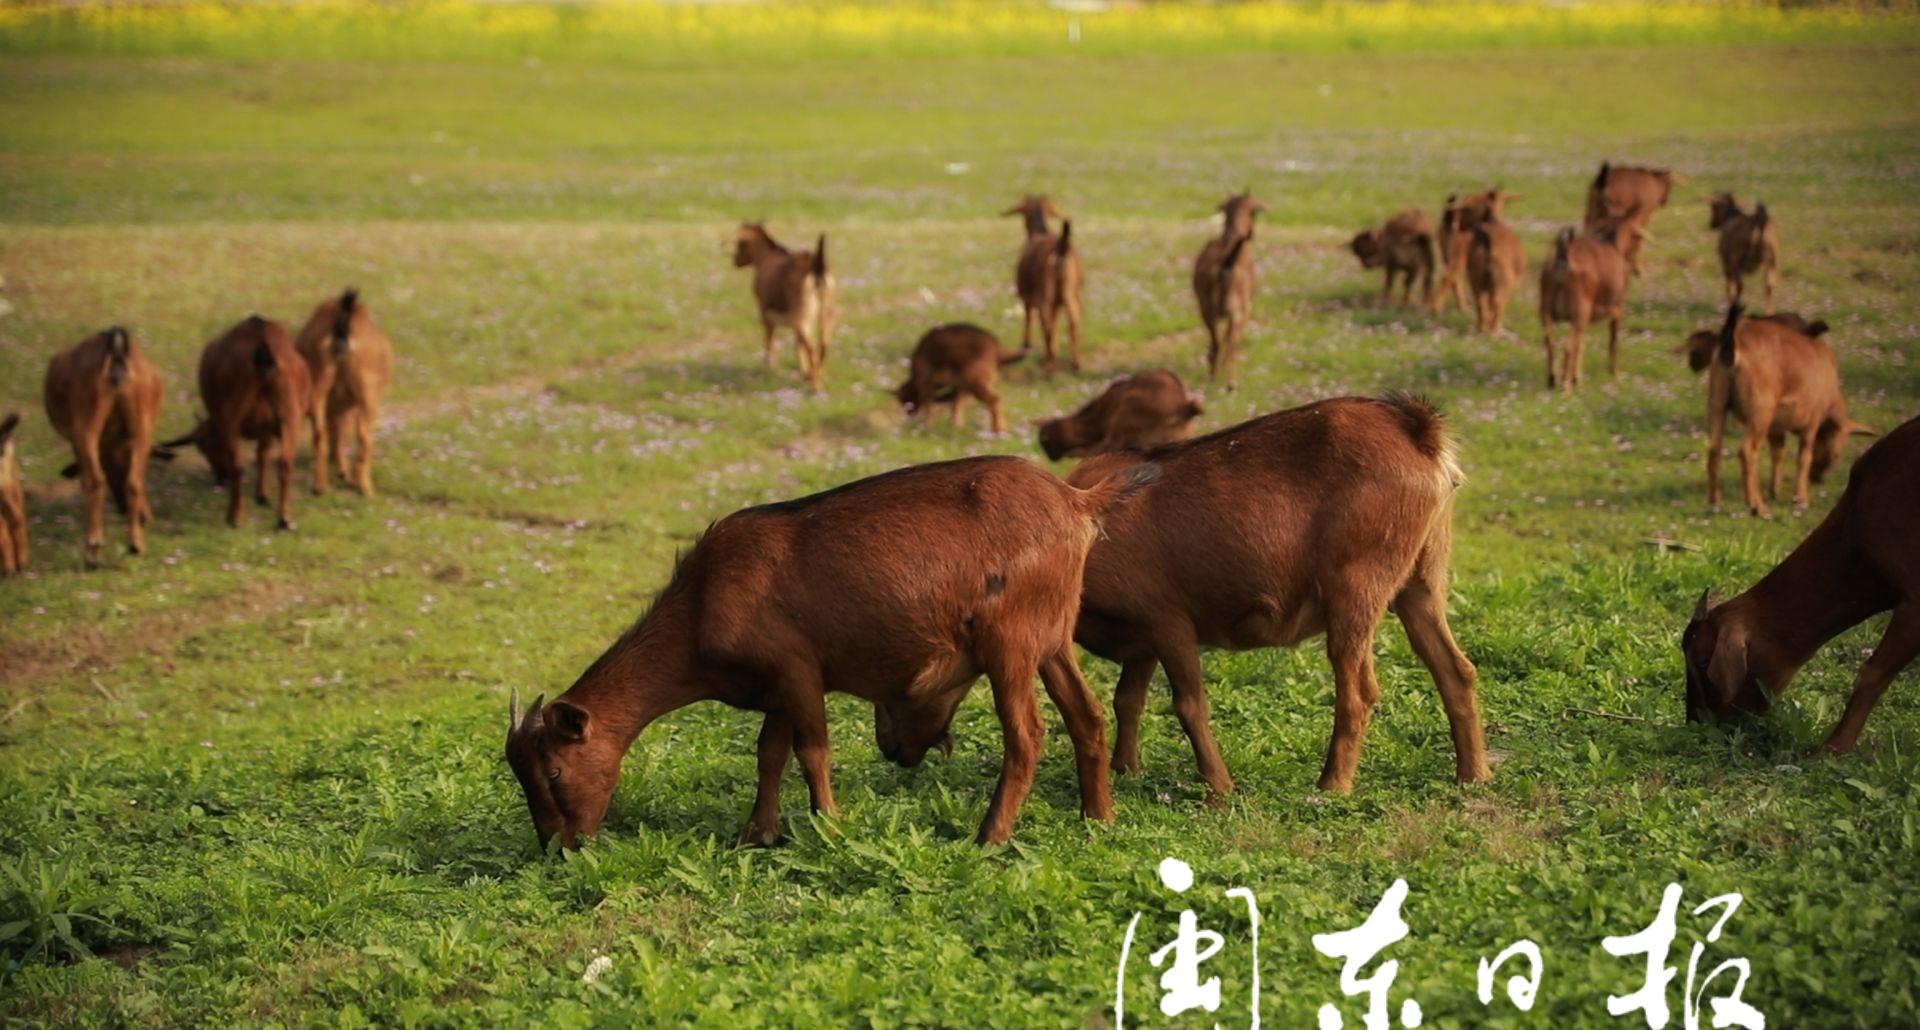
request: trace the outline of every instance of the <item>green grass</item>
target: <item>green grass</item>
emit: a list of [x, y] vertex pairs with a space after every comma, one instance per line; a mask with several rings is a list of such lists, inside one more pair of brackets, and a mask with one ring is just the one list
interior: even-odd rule
[[[1682, 725], [1677, 633], [1701, 588], [1741, 589], [1779, 560], [1838, 494], [1830, 480], [1808, 516], [1707, 514], [1700, 479], [1702, 386], [1667, 349], [1719, 316], [1704, 197], [1720, 187], [1763, 196], [1782, 223], [1786, 306], [1829, 319], [1856, 417], [1887, 429], [1920, 407], [1911, 284], [1920, 272], [1914, 184], [1918, 50], [1886, 45], [1408, 53], [941, 59], [768, 67], [176, 57], [19, 57], [0, 70], [0, 410], [24, 409], [35, 572], [0, 589], [0, 936], [0, 1020], [91, 1023], [1078, 1024], [1103, 1018], [1123, 927], [1136, 910], [1153, 947], [1184, 904], [1228, 935], [1225, 1019], [1245, 998], [1244, 918], [1220, 890], [1252, 886], [1261, 900], [1267, 1025], [1309, 1025], [1338, 982], [1310, 935], [1356, 925], [1396, 875], [1412, 883], [1395, 998], [1418, 997], [1431, 1025], [1606, 1025], [1605, 996], [1639, 987], [1636, 962], [1605, 955], [1599, 939], [1643, 927], [1670, 880], [1698, 902], [1734, 890], [1747, 900], [1707, 959], [1750, 957], [1748, 997], [1778, 1026], [1904, 1026], [1917, 1021], [1916, 673], [1890, 689], [1854, 758], [1808, 762], [1884, 617], [1834, 641], [1771, 720], [1736, 730]], [[659, 723], [634, 747], [604, 835], [565, 861], [541, 856], [498, 745], [507, 690], [558, 692], [635, 617], [683, 547], [712, 517], [915, 461], [986, 452], [1034, 454], [1025, 421], [1075, 405], [1112, 373], [1160, 364], [1204, 380], [1186, 273], [1219, 196], [1248, 183], [1273, 206], [1258, 241], [1262, 285], [1239, 393], [1209, 392], [1206, 427], [1327, 395], [1417, 387], [1449, 410], [1469, 477], [1458, 508], [1454, 629], [1479, 668], [1496, 782], [1458, 789], [1438, 699], [1391, 619], [1378, 636], [1382, 695], [1351, 798], [1311, 793], [1330, 724], [1331, 677], [1318, 647], [1207, 658], [1215, 728], [1241, 791], [1210, 809], [1162, 692], [1148, 712], [1143, 774], [1115, 781], [1116, 825], [1081, 823], [1065, 734], [1056, 729], [1012, 848], [972, 846], [1000, 753], [985, 692], [961, 708], [954, 755], [906, 772], [879, 760], [864, 704], [832, 700], [839, 823], [810, 823], [797, 776], [787, 786], [789, 842], [762, 852], [731, 845], [752, 796], [752, 717], [701, 705]], [[194, 354], [209, 336], [253, 309], [291, 320], [347, 281], [360, 285], [400, 349], [375, 499], [298, 497], [299, 532], [228, 528], [197, 460], [155, 474], [151, 554], [82, 571], [75, 497], [36, 398], [48, 352], [114, 320], [133, 326], [169, 378], [163, 431], [188, 426]], [[1566, 401], [1545, 394], [1528, 285], [1504, 340], [1467, 334], [1460, 319], [1378, 310], [1343, 241], [1365, 221], [1498, 179], [1535, 262], [1602, 157], [1670, 162], [1691, 178], [1655, 222], [1647, 276], [1634, 284], [1623, 374]], [[1088, 373], [1046, 381], [1027, 365], [1009, 372], [1013, 439], [902, 425], [887, 399], [915, 335], [939, 319], [973, 318], [1010, 337], [1015, 225], [992, 214], [1026, 189], [1048, 189], [1071, 214], [1088, 263]], [[725, 260], [732, 221], [761, 215], [794, 241], [831, 231], [846, 313], [825, 398], [762, 371], [745, 281]], [[1539, 1006], [1525, 1019], [1473, 999], [1475, 964], [1524, 935], [1547, 952]], [[1194, 862], [1199, 886], [1178, 902], [1152, 876], [1165, 854]], [[1155, 974], [1136, 955], [1128, 1011], [1153, 1014]], [[1675, 964], [1705, 927], [1683, 919]], [[581, 979], [596, 953], [614, 961], [596, 984]], [[1115, 669], [1086, 662], [1103, 696]], [[1700, 548], [1657, 552], [1654, 534]]]

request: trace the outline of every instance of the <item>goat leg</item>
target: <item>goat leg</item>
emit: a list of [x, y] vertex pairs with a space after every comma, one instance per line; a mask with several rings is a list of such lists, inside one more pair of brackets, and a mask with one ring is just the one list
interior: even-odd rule
[[977, 837], [980, 844], [1000, 844], [1009, 840], [1019, 811], [1031, 788], [1045, 733], [1031, 686], [1034, 668], [1014, 668], [1004, 660], [988, 670], [996, 710], [1003, 732], [1003, 757], [1001, 773]]
[[1140, 725], [1149, 687], [1158, 663], [1154, 657], [1146, 657], [1127, 662], [1123, 665], [1114, 696], [1116, 733], [1111, 767], [1117, 772], [1137, 772], [1140, 767]]
[[1108, 779], [1108, 760], [1105, 723], [1099, 704], [1073, 658], [1072, 644], [1069, 640], [1061, 649], [1041, 664], [1039, 673], [1050, 698], [1061, 715], [1073, 744], [1084, 818], [1111, 822], [1114, 816]]
[[1234, 785], [1211, 733], [1209, 708], [1196, 645], [1189, 640], [1159, 646], [1157, 656], [1167, 672], [1172, 689], [1174, 711], [1191, 743], [1201, 778], [1208, 784], [1211, 794], [1217, 798], [1231, 793]]
[[1838, 756], [1850, 753], [1854, 748], [1868, 716], [1894, 678], [1920, 654], [1920, 602], [1910, 599], [1896, 607], [1879, 644], [1861, 667], [1841, 720], [1826, 740], [1813, 753], [1818, 756]]
[[756, 799], [749, 819], [741, 835], [741, 843], [752, 846], [772, 846], [779, 837], [780, 783], [793, 751], [794, 739], [793, 725], [783, 712], [773, 711], [766, 714], [758, 739], [757, 752], [758, 781]]

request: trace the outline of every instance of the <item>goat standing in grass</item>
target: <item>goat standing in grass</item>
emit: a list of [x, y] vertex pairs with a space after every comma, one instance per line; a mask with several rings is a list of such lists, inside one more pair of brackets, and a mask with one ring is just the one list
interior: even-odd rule
[[64, 474], [79, 476], [85, 509], [84, 559], [89, 567], [99, 564], [104, 546], [103, 511], [105, 496], [110, 492], [119, 510], [128, 516], [130, 553], [145, 553], [143, 526], [153, 518], [146, 494], [146, 471], [163, 396], [161, 373], [126, 330], [116, 326], [86, 338], [55, 355], [49, 363], [42, 395], [50, 424], [71, 444], [77, 461]]
[[[322, 495], [327, 490], [329, 458], [337, 465], [340, 476], [367, 497], [375, 494], [372, 477], [373, 435], [380, 402], [390, 381], [393, 359], [391, 343], [375, 323], [371, 312], [352, 288], [318, 305], [294, 343], [312, 375], [313, 493]], [[342, 439], [350, 426], [355, 434], [357, 455], [351, 475]]]
[[1200, 313], [1209, 338], [1208, 357], [1209, 380], [1218, 379], [1224, 374], [1229, 392], [1237, 386], [1237, 353], [1251, 315], [1256, 279], [1254, 257], [1250, 247], [1255, 215], [1266, 210], [1265, 205], [1254, 199], [1249, 191], [1228, 197], [1220, 206], [1222, 230], [1219, 236], [1207, 242], [1195, 259], [1192, 282]]
[[253, 314], [207, 344], [200, 357], [199, 388], [208, 413], [190, 433], [162, 445], [170, 449], [192, 443], [206, 457], [217, 481], [229, 494], [227, 522], [236, 528], [242, 522], [243, 440], [256, 442], [255, 500], [263, 506], [269, 503], [266, 486], [268, 456], [275, 458], [278, 488], [277, 524], [279, 529], [293, 529], [290, 483], [301, 423], [307, 418], [312, 401], [309, 371], [282, 324]]
[[1719, 332], [1697, 331], [1680, 347], [1695, 372], [1708, 371], [1707, 452], [1708, 504], [1717, 509], [1721, 500], [1719, 465], [1727, 417], [1746, 423], [1740, 453], [1743, 496], [1754, 515], [1765, 517], [1770, 511], [1759, 489], [1758, 452], [1763, 439], [1772, 453], [1771, 492], [1777, 501], [1782, 481], [1781, 460], [1788, 434], [1799, 439], [1794, 505], [1807, 506], [1811, 489], [1841, 457], [1850, 434], [1875, 432], [1850, 420], [1842, 391], [1837, 358], [1821, 336], [1827, 329], [1825, 321], [1808, 322], [1793, 312], [1758, 318], [1743, 318], [1741, 306], [1732, 305]]
[[[779, 784], [791, 756], [797, 754], [815, 812], [834, 814], [825, 694], [851, 692], [875, 704], [879, 743], [887, 756], [910, 766], [943, 741], [945, 722], [983, 672], [989, 679], [1005, 742], [1001, 774], [977, 837], [983, 843], [1006, 842], [1032, 783], [1045, 731], [1031, 683], [1037, 672], [1073, 738], [1083, 817], [1111, 820], [1103, 712], [1075, 663], [1072, 634], [1087, 549], [1122, 498], [1153, 479], [1150, 466], [1109, 478], [1090, 490], [1075, 489], [1021, 458], [981, 457], [900, 469], [801, 499], [744, 509], [714, 523], [676, 564], [671, 580], [645, 615], [556, 700], [510, 714], [505, 750], [541, 841], [570, 846], [602, 824], [627, 750], [652, 720], [704, 699], [765, 713], [758, 740], [758, 793], [742, 839], [763, 846], [779, 837]], [[924, 725], [938, 735], [908, 733]]]
[[1474, 299], [1476, 330], [1493, 335], [1501, 334], [1506, 309], [1513, 290], [1525, 273], [1524, 252], [1518, 236], [1495, 214], [1481, 221], [1471, 232], [1467, 254], [1467, 278]]
[[1837, 756], [1853, 751], [1870, 713], [1894, 678], [1920, 654], [1920, 418], [1906, 422], [1869, 448], [1854, 465], [1839, 501], [1823, 520], [1780, 564], [1744, 593], [1718, 606], [1703, 592], [1681, 638], [1686, 680], [1685, 704], [1688, 720], [1763, 713], [1788, 689], [1800, 668], [1829, 640], [1883, 610], [1893, 613], [1879, 642], [1858, 671], [1844, 714], [1815, 754]]
[[[1631, 278], [1627, 254], [1631, 242], [1641, 230], [1633, 223], [1607, 222], [1577, 239], [1572, 228], [1562, 229], [1540, 274], [1540, 318], [1544, 339], [1547, 387], [1570, 393], [1582, 381], [1585, 329], [1594, 318], [1606, 318], [1609, 328], [1608, 355], [1610, 376], [1619, 371], [1619, 338], [1627, 289]], [[1569, 339], [1556, 369], [1557, 346], [1553, 332], [1554, 323], [1570, 323]]]
[[930, 329], [918, 342], [910, 360], [910, 377], [896, 392], [896, 398], [909, 416], [925, 421], [936, 403], [952, 403], [952, 423], [957, 427], [963, 425], [963, 406], [968, 396], [979, 400], [989, 413], [991, 432], [1004, 434], [1006, 427], [1001, 395], [997, 389], [998, 368], [1022, 360], [1028, 351], [1003, 351], [996, 337], [976, 325], [956, 323]]
[[736, 233], [733, 262], [736, 267], [753, 269], [751, 286], [764, 331], [764, 360], [768, 370], [774, 366], [774, 341], [778, 329], [785, 326], [794, 332], [797, 364], [804, 379], [815, 392], [823, 389], [830, 337], [837, 318], [837, 293], [834, 278], [828, 270], [825, 235], [821, 234], [813, 251], [790, 251], [774, 239], [761, 222], [743, 223]]
[[1396, 274], [1403, 277], [1401, 306], [1408, 304], [1416, 275], [1421, 279], [1422, 296], [1421, 307], [1438, 310], [1434, 289], [1434, 272], [1438, 262], [1435, 234], [1425, 215], [1417, 208], [1410, 208], [1392, 217], [1382, 226], [1362, 231], [1351, 240], [1350, 248], [1365, 269], [1384, 268], [1380, 302], [1383, 308], [1389, 304]]
[[[1056, 367], [1056, 339], [1058, 318], [1065, 313], [1069, 334], [1069, 364], [1072, 371], [1080, 371], [1081, 292], [1085, 273], [1072, 238], [1072, 223], [1043, 195], [1030, 195], [1001, 213], [1005, 216], [1022, 216], [1027, 236], [1016, 265], [1015, 286], [1023, 308], [1022, 352], [1031, 349], [1035, 322], [1039, 323], [1044, 343], [1046, 373], [1051, 376]], [[1056, 236], [1049, 230], [1048, 218], [1061, 219], [1061, 232]]]
[[1763, 308], [1771, 312], [1778, 273], [1778, 231], [1765, 204], [1760, 202], [1751, 213], [1744, 211], [1731, 193], [1721, 192], [1710, 198], [1710, 228], [1719, 230], [1718, 253], [1722, 265], [1728, 303], [1738, 303], [1744, 296], [1744, 276], [1760, 273], [1763, 281]]

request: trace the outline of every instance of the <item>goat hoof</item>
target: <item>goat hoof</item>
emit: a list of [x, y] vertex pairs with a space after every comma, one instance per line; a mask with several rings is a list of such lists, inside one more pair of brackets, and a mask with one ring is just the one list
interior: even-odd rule
[[295, 529], [295, 524], [291, 519], [282, 518], [277, 521], [277, 529], [284, 531], [291, 531]]
[[742, 845], [752, 847], [771, 847], [778, 841], [779, 833], [777, 826], [771, 827], [761, 827], [750, 823], [743, 829], [740, 839]]
[[271, 503], [269, 497], [264, 494], [255, 494], [254, 499], [255, 503], [262, 507], [266, 507]]

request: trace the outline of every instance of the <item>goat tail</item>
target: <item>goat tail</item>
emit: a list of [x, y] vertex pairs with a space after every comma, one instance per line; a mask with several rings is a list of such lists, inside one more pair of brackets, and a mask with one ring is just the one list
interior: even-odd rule
[[1737, 302], [1730, 305], [1724, 322], [1719, 334], [1719, 345], [1717, 353], [1720, 364], [1729, 368], [1734, 365], [1736, 328], [1743, 312], [1743, 306]]
[[1142, 462], [1118, 470], [1089, 488], [1083, 489], [1069, 487], [1075, 507], [1085, 516], [1098, 520], [1127, 498], [1161, 478], [1161, 467], [1154, 462]]
[[1182, 410], [1184, 417], [1190, 419], [1195, 418], [1204, 413], [1204, 409], [1202, 396], [1197, 392], [1190, 392], [1187, 396], [1186, 404]]
[[356, 287], [348, 287], [339, 298], [331, 333], [332, 349], [336, 358], [344, 357], [351, 335], [351, 322], [358, 309], [358, 292]]
[[1822, 319], [1816, 319], [1806, 325], [1804, 332], [1807, 336], [1817, 338], [1826, 333], [1830, 328], [1829, 323]]
[[269, 382], [274, 379], [278, 371], [276, 359], [271, 348], [267, 342], [263, 341], [256, 345], [251, 357], [251, 363], [256, 374], [262, 382]]
[[1753, 217], [1756, 233], [1762, 231], [1767, 227], [1770, 217], [1767, 207], [1764, 202], [1757, 202]]
[[1072, 252], [1072, 224], [1070, 220], [1063, 220], [1061, 232], [1057, 239], [1054, 250], [1057, 257], [1063, 257]]
[[1453, 441], [1446, 427], [1444, 415], [1434, 403], [1419, 394], [1395, 390], [1385, 394], [1380, 400], [1396, 413], [1409, 440], [1420, 453], [1440, 466], [1451, 486], [1458, 487], [1465, 479], [1457, 463]]
[[1603, 161], [1593, 182], [1592, 187], [1597, 190], [1604, 190], [1607, 185], [1610, 173], [1610, 161]]
[[19, 424], [22, 417], [16, 412], [8, 414], [4, 419], [0, 419], [0, 444], [4, 444]]
[[827, 256], [827, 236], [823, 231], [817, 239], [811, 271], [812, 277], [818, 282], [823, 282], [828, 273]]
[[998, 350], [996, 360], [998, 365], [1005, 366], [1018, 362], [1026, 358], [1030, 350], [1024, 346], [1021, 350], [1013, 351], [1002, 349]]
[[1552, 264], [1555, 269], [1562, 270], [1568, 266], [1568, 256], [1570, 247], [1575, 237], [1575, 231], [1570, 227], [1563, 227], [1556, 236]]
[[108, 352], [107, 380], [111, 387], [117, 388], [126, 380], [128, 373], [127, 363], [130, 355], [130, 336], [123, 327], [116, 325], [104, 331]]

